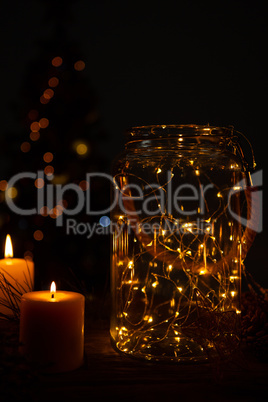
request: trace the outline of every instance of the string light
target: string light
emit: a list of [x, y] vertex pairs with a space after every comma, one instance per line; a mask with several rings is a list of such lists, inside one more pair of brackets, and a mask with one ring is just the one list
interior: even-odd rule
[[[215, 233], [214, 220], [213, 214], [204, 220], [204, 227], [201, 232], [195, 223], [187, 220], [180, 223], [159, 204], [160, 215], [142, 219], [142, 223], [138, 225], [133, 211], [135, 211], [131, 198], [127, 196], [129, 204], [125, 208], [132, 211], [131, 222], [135, 222], [132, 227], [134, 239], [133, 250], [128, 243], [128, 237], [122, 234], [116, 241], [118, 249], [118, 258], [116, 252], [114, 261], [117, 275], [121, 279], [117, 288], [117, 300], [122, 309], [118, 314], [121, 318], [118, 322], [119, 336], [116, 340], [117, 347], [122, 351], [151, 359], [154, 354], [148, 355], [145, 349], [152, 349], [162, 342], [168, 342], [174, 351], [174, 360], [180, 359], [180, 349], [178, 344], [185, 345], [184, 337], [180, 336], [182, 327], [186, 335], [189, 330], [189, 337], [196, 340], [195, 349], [199, 343], [200, 353], [207, 349], [215, 346], [220, 349], [224, 346], [224, 342], [229, 342], [235, 347], [238, 337], [236, 331], [237, 326], [236, 317], [239, 312], [237, 305], [240, 276], [234, 274], [233, 265], [238, 263], [238, 257], [233, 251], [229, 260], [226, 259], [223, 244]], [[143, 223], [156, 221], [159, 223], [159, 231], [146, 236], [141, 229]], [[219, 189], [214, 193], [215, 201], [221, 197], [219, 214], [226, 209], [224, 193], [224, 189]], [[200, 169], [192, 158], [187, 164], [193, 170], [193, 176], [200, 178]], [[158, 176], [163, 170], [158, 167], [154, 168], [155, 182], [159, 183], [159, 188], [165, 193], [167, 183], [160, 185]], [[229, 225], [229, 232], [226, 238], [234, 241], [234, 227]], [[126, 223], [124, 216], [118, 216], [118, 225]], [[125, 250], [129, 250], [128, 259], [124, 261]], [[221, 336], [217, 337], [223, 330], [226, 337], [224, 341]], [[196, 352], [188, 345], [190, 355]], [[175, 178], [173, 170], [169, 182]], [[173, 338], [170, 331], [176, 331]], [[175, 229], [170, 229], [166, 222]], [[202, 327], [199, 320], [202, 316]], [[213, 327], [213, 333], [208, 329]], [[184, 208], [182, 203], [180, 210]]]

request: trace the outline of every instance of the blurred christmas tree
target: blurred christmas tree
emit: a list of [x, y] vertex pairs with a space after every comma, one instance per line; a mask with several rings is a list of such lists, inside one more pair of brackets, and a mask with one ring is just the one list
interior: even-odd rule
[[[29, 66], [28, 73], [25, 78], [23, 92], [17, 110], [22, 126], [21, 132], [7, 134], [2, 141], [2, 156], [0, 184], [1, 232], [2, 245], [7, 232], [14, 236], [15, 255], [33, 257], [36, 265], [36, 274], [35, 289], [48, 288], [51, 281], [56, 280], [59, 289], [71, 289], [73, 285], [84, 286], [87, 293], [96, 294], [103, 290], [109, 265], [109, 236], [95, 234], [89, 239], [88, 223], [92, 227], [99, 224], [100, 215], [93, 216], [87, 213], [85, 206], [74, 216], [68, 216], [65, 212], [74, 208], [78, 202], [78, 195], [71, 189], [65, 192], [61, 200], [55, 198], [55, 185], [65, 186], [71, 182], [79, 187], [84, 198], [90, 192], [91, 206], [93, 210], [103, 210], [109, 206], [109, 183], [105, 180], [96, 180], [89, 184], [86, 180], [87, 173], [108, 171], [109, 162], [102, 154], [102, 148], [105, 144], [105, 134], [101, 126], [101, 121], [95, 93], [89, 84], [86, 74], [86, 62], [78, 48], [68, 38], [68, 30], [70, 26], [70, 8], [72, 1], [66, 2], [63, 8], [57, 2], [46, 1], [47, 10], [46, 23], [51, 24], [50, 36], [40, 44], [40, 57]], [[37, 191], [43, 191], [45, 200], [51, 200], [40, 207], [35, 215], [23, 216], [11, 212], [6, 204], [5, 197], [11, 198], [18, 207], [28, 209], [37, 207]], [[36, 179], [28, 178], [21, 179], [11, 188], [6, 191], [8, 179], [17, 173], [26, 172], [38, 173], [40, 177]], [[79, 234], [75, 228], [68, 234], [66, 221], [71, 218], [75, 220], [75, 227], [80, 227]], [[58, 217], [64, 218], [60, 227], [56, 223]]]

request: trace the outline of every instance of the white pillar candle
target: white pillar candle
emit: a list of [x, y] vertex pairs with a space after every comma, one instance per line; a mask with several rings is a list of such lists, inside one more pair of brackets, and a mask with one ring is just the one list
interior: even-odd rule
[[51, 291], [39, 291], [27, 293], [23, 295], [21, 302], [20, 333], [20, 352], [30, 361], [34, 363], [42, 370], [48, 372], [61, 372], [74, 370], [83, 364], [84, 350], [84, 308], [85, 300], [84, 296], [76, 292], [60, 291], [51, 288]]
[[5, 246], [5, 258], [0, 260], [0, 316], [11, 316], [14, 314], [14, 310], [19, 311], [21, 295], [32, 290], [33, 290], [34, 278], [34, 265], [33, 261], [27, 259], [13, 258], [13, 249], [11, 239], [7, 234]]

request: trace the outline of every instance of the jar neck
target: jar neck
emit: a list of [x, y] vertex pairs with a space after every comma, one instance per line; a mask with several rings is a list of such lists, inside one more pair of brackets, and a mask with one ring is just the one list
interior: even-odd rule
[[221, 149], [232, 148], [232, 142], [234, 138], [232, 128], [228, 128], [194, 125], [159, 125], [157, 126], [148, 126], [134, 127], [127, 131], [127, 136], [126, 149], [134, 151], [137, 150], [176, 150], [187, 149], [191, 150], [212, 149]]
[[157, 138], [153, 139], [137, 140], [130, 141], [126, 143], [126, 150], [136, 151], [163, 150], [171, 151], [186, 150], [196, 150], [196, 151], [204, 149], [219, 151], [221, 150], [228, 149], [232, 152], [234, 152], [234, 147], [231, 146], [230, 142], [225, 139], [220, 137], [216, 138], [190, 137], [185, 138], [179, 137], [181, 138]]

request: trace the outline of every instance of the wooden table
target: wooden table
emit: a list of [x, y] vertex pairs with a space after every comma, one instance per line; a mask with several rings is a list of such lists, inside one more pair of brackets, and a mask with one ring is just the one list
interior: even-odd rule
[[85, 363], [83, 367], [72, 372], [57, 374], [41, 374], [25, 366], [18, 354], [16, 346], [18, 331], [17, 325], [7, 321], [0, 320], [1, 342], [0, 385], [0, 402], [22, 401], [95, 401], [114, 400], [139, 402], [140, 401], [211, 401], [215, 402], [228, 401], [266, 401], [268, 388], [268, 364], [250, 356], [244, 357], [238, 363], [218, 368], [209, 364], [168, 364], [144, 362], [122, 356], [115, 352], [110, 344], [108, 323], [88, 326], [85, 332]]

